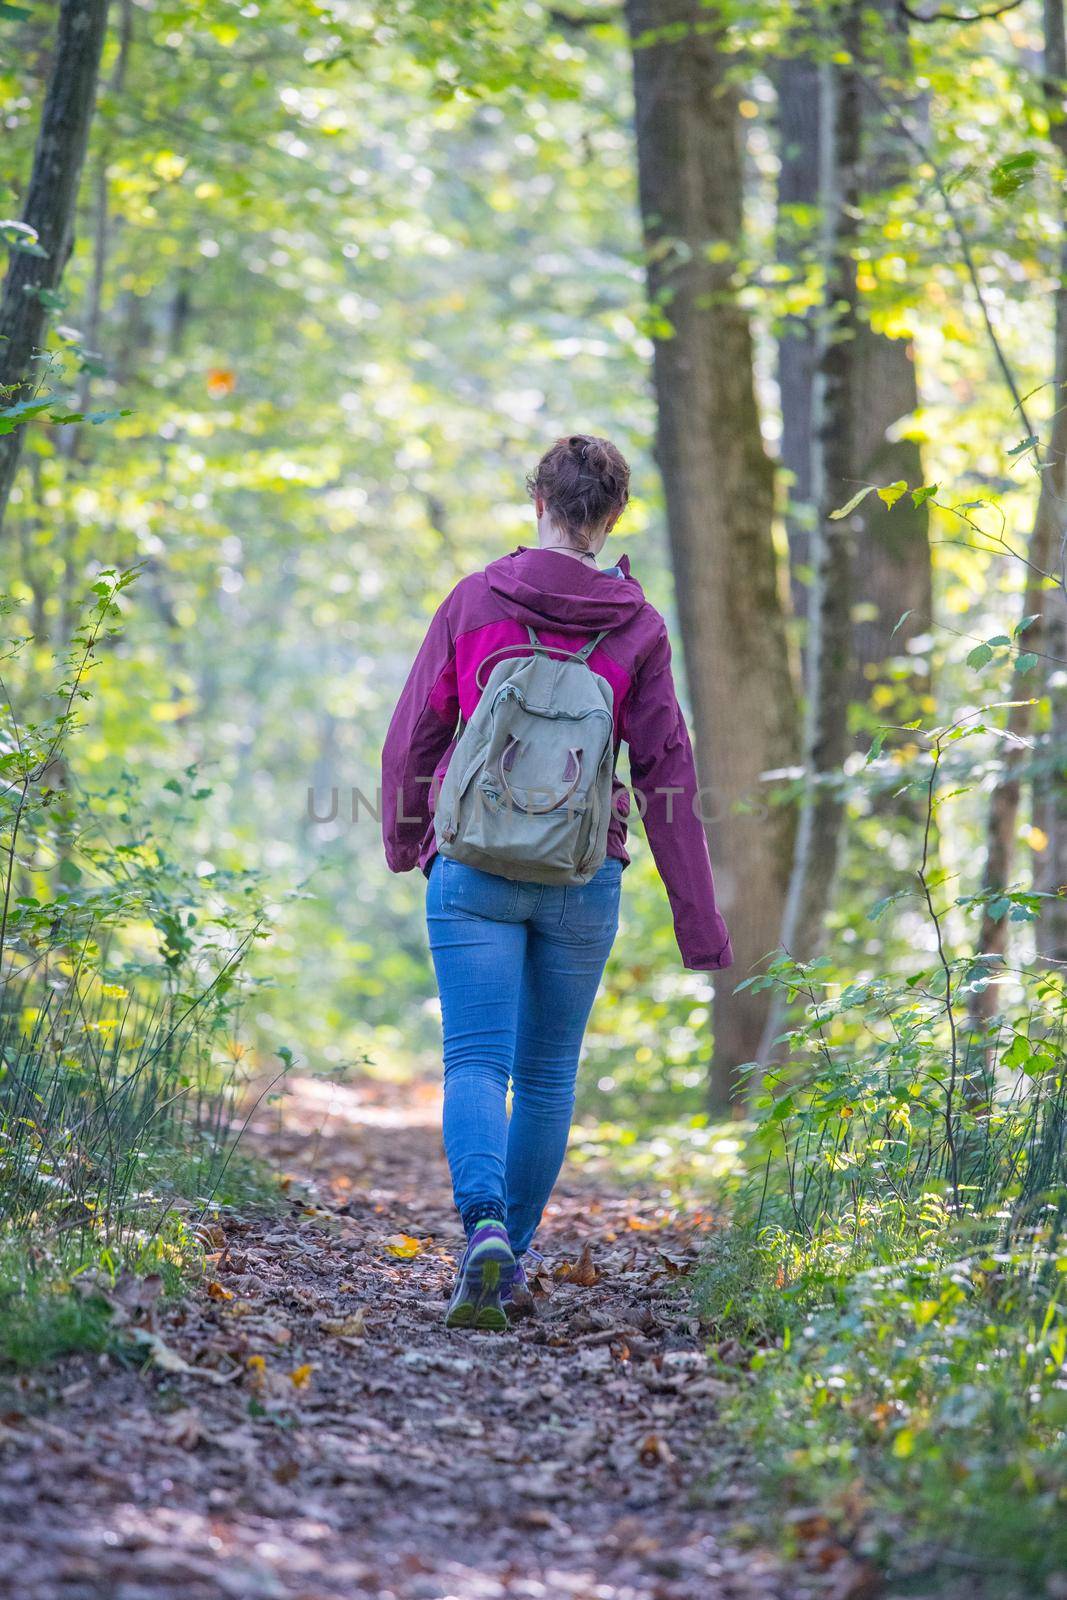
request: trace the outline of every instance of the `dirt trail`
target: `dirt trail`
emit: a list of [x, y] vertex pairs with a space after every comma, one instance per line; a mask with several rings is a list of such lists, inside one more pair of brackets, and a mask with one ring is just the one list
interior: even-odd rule
[[441, 1325], [457, 1241], [431, 1088], [338, 1087], [307, 1079], [295, 1083], [279, 1126], [272, 1112], [254, 1137], [293, 1176], [289, 1211], [263, 1221], [228, 1217], [211, 1239], [210, 1281], [185, 1306], [161, 1308], [131, 1286], [119, 1311], [139, 1338], [158, 1340], [152, 1366], [124, 1368], [112, 1358], [77, 1358], [44, 1379], [33, 1378], [0, 1421], [0, 1519], [5, 1529], [0, 1594], [24, 1600], [551, 1600], [791, 1600], [828, 1592], [814, 1575], [782, 1574], [766, 1554], [729, 1543], [747, 1497], [741, 1483], [705, 1487], [717, 1449], [714, 1418], [723, 1387], [677, 1283], [694, 1259], [709, 1219], [667, 1211], [655, 1195], [626, 1193], [571, 1172], [542, 1230], [547, 1260], [533, 1313], [508, 1334], [447, 1333]]

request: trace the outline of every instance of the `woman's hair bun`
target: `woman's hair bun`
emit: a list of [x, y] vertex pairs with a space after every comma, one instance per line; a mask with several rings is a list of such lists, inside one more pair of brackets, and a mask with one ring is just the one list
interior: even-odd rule
[[607, 439], [588, 435], [576, 434], [559, 439], [542, 458], [536, 471], [527, 478], [527, 486], [532, 497], [541, 496], [559, 526], [580, 543], [588, 543], [588, 534], [625, 506], [628, 498], [630, 469], [620, 451]]
[[567, 441], [580, 461], [592, 471], [602, 474], [611, 472], [611, 465], [605, 442], [594, 437], [582, 435], [574, 435]]

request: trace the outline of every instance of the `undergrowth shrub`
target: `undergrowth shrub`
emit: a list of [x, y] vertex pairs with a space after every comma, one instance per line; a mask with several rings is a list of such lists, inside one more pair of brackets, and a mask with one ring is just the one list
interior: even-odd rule
[[[933, 819], [948, 796], [967, 792], [966, 741], [983, 727], [978, 714], [927, 736], [927, 754], [910, 758], [927, 804], [924, 846], [913, 887], [891, 897], [899, 912], [910, 892], [915, 954], [901, 971], [845, 970], [826, 956], [804, 964], [783, 956], [747, 984], [775, 991], [780, 1025], [774, 1066], [751, 1068], [756, 1126], [745, 1148], [746, 1175], [731, 1228], [713, 1240], [694, 1285], [698, 1306], [718, 1336], [742, 1340], [751, 1357], [729, 1420], [757, 1465], [777, 1529], [806, 1527], [781, 1516], [782, 1505], [831, 1507], [842, 1539], [879, 1560], [898, 1580], [935, 1581], [974, 1569], [981, 1593], [1001, 1597], [1039, 1594], [1067, 1573], [1067, 1079], [1064, 1069], [1065, 995], [1062, 968], [1034, 957], [1011, 968], [953, 944], [949, 931], [969, 928], [985, 903], [981, 894], [950, 897], [932, 845]], [[1011, 917], [1024, 936], [1041, 914], [1043, 897], [1018, 888], [999, 895], [994, 915]], [[1000, 1007], [988, 1021], [973, 999], [995, 983]], [[883, 762], [880, 740], [868, 766]]]
[[[106, 796], [87, 796], [79, 790], [72, 752], [93, 666], [117, 631], [120, 599], [134, 574], [102, 573], [51, 689], [23, 661], [28, 640], [15, 636], [5, 650], [0, 711], [0, 980], [0, 1356], [16, 1363], [73, 1346], [98, 1347], [105, 1313], [100, 1304], [70, 1291], [81, 1275], [162, 1270], [173, 1288], [198, 1257], [194, 1220], [211, 1206], [265, 1184], [236, 1148], [251, 1069], [238, 1038], [247, 953], [266, 928], [262, 891], [251, 873], [197, 870], [180, 840], [181, 811], [205, 795], [194, 768], [167, 782], [180, 807], [168, 840], [159, 837], [127, 774]], [[41, 705], [34, 715], [19, 715], [8, 683], [18, 675], [25, 701]]]

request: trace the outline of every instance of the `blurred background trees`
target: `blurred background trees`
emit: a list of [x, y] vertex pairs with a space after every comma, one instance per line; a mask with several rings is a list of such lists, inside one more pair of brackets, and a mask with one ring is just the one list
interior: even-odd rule
[[[935, 842], [942, 871], [979, 897], [957, 923], [996, 979], [972, 994], [972, 1025], [987, 1028], [1002, 999], [1003, 889], [1057, 886], [1062, 873], [1059, 618], [1062, 339], [1053, 336], [1061, 272], [1062, 24], [1026, 3], [983, 21], [844, 2], [727, 11], [685, 0], [547, 8], [513, 3], [373, 5], [116, 0], [111, 4], [69, 263], [63, 220], [43, 220], [34, 179], [45, 152], [77, 177], [76, 116], [62, 157], [48, 118], [89, 92], [89, 11], [35, 4], [4, 8], [6, 329], [31, 327], [31, 349], [7, 332], [4, 459], [22, 449], [7, 508], [3, 578], [32, 651], [19, 657], [29, 695], [46, 650], [64, 647], [81, 594], [100, 568], [140, 566], [140, 582], [119, 600], [125, 630], [100, 661], [87, 731], [63, 785], [115, 812], [118, 776], [132, 774], [158, 827], [172, 828], [205, 874], [252, 865], [297, 894], [283, 908], [254, 1022], [265, 1038], [296, 1026], [317, 1063], [433, 1051], [434, 1028], [417, 881], [388, 879], [368, 807], [352, 822], [352, 790], [373, 801], [378, 742], [407, 662], [436, 599], [469, 567], [531, 536], [521, 479], [545, 441], [574, 426], [610, 433], [635, 460], [635, 501], [618, 534], [653, 599], [674, 615], [708, 805], [710, 844], [740, 960], [717, 984], [677, 969], [662, 894], [639, 847], [587, 1095], [594, 1105], [646, 1077], [722, 1106], [740, 1096], [737, 1070], [770, 1043], [767, 994], [733, 988], [784, 940], [791, 953], [905, 966], [924, 947], [906, 898], [878, 925], [863, 921], [869, 900], [911, 893], [924, 771], [920, 725], [997, 698], [1034, 703], [991, 713], [981, 773]], [[194, 767], [202, 797], [185, 823], [167, 781]]]
[[31, 1349], [67, 1348], [41, 1334], [31, 1279], [55, 1331], [77, 1273], [190, 1269], [198, 1247], [186, 1220], [254, 1181], [232, 1156], [244, 1115], [291, 1070], [437, 1073], [439, 1038], [418, 875], [388, 876], [374, 813], [381, 736], [430, 614], [459, 576], [534, 535], [522, 480], [548, 441], [575, 428], [611, 435], [633, 461], [633, 500], [612, 541], [674, 623], [718, 877], [739, 963], [716, 978], [680, 969], [664, 895], [636, 824], [621, 929], [586, 1045], [573, 1153], [707, 1211], [708, 1253], [694, 1300], [724, 1361], [747, 1363], [732, 1426], [769, 1487], [771, 1536], [823, 1520], [781, 1516], [783, 1500], [829, 1508], [845, 1546], [924, 1586], [947, 1540], [953, 1582], [990, 1568], [997, 1598], [1064, 1592], [1067, 1464], [1067, 1078], [1064, 1073], [1067, 844], [1065, 51], [1062, 0], [975, 9], [891, 0], [703, 5], [694, 0], [111, 0], [0, 3], [0, 236], [10, 256], [0, 304], [0, 501], [4, 495], [0, 782], [0, 1307], [30, 1305]]

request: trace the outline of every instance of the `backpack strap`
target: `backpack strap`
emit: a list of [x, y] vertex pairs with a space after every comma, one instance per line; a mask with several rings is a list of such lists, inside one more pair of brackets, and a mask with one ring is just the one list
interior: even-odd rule
[[599, 633], [578, 650], [571, 650], [564, 646], [545, 645], [541, 642], [532, 626], [527, 625], [529, 645], [505, 645], [495, 649], [482, 659], [475, 674], [475, 685], [479, 692], [483, 691], [485, 686], [482, 680], [482, 674], [486, 666], [497, 659], [514, 655], [516, 651], [530, 650], [536, 653], [551, 657], [565, 657], [578, 660], [588, 665], [589, 656], [606, 635], [607, 630]]
[[541, 644], [533, 627], [527, 624], [527, 630], [531, 646], [538, 650], [571, 656], [583, 662], [588, 662], [593, 651], [607, 635], [607, 630], [599, 632], [583, 646], [573, 652], [564, 647], [546, 646]]
[[598, 633], [584, 646], [575, 653], [577, 659], [587, 663], [592, 653], [607, 635], [607, 629]]

